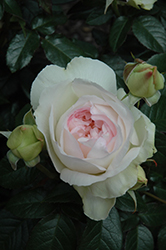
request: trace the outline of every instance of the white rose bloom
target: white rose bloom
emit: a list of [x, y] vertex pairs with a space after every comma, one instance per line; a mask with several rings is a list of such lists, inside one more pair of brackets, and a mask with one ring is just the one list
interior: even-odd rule
[[117, 197], [121, 196], [137, 183], [137, 166], [152, 156], [155, 150], [154, 143], [155, 126], [144, 114], [133, 106], [129, 109], [130, 105], [127, 98], [122, 102], [120, 100], [125, 94], [122, 88], [117, 91], [115, 74], [113, 70], [101, 61], [95, 60], [88, 58], [79, 57], [72, 60], [65, 69], [55, 65], [49, 65], [40, 72], [33, 83], [31, 91], [31, 103], [35, 111], [36, 122], [39, 130], [42, 132], [45, 138], [48, 152], [56, 170], [60, 173], [60, 178], [74, 187], [78, 192], [82, 198], [85, 214], [92, 219], [97, 220], [105, 219], [111, 209], [114, 205]]
[[153, 4], [158, 0], [127, 0], [127, 3], [132, 6], [136, 8], [139, 8], [140, 5], [141, 7], [142, 8], [146, 10], [149, 10], [153, 8]]

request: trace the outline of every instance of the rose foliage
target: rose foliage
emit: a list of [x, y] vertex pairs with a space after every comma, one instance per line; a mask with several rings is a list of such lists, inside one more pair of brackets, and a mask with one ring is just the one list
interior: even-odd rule
[[0, 140], [1, 144], [0, 157], [0, 250], [143, 250], [165, 250], [166, 242], [166, 92], [166, 4], [165, 0], [32, 0], [1, 0], [0, 5]]

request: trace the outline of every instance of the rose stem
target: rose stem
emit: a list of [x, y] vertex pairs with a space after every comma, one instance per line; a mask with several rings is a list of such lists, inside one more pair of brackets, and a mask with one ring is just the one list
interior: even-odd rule
[[57, 174], [51, 172], [41, 164], [39, 162], [35, 167], [38, 169], [47, 176], [51, 179], [57, 179]]
[[147, 192], [142, 192], [145, 194], [163, 203], [166, 204], [166, 200], [161, 199], [158, 197], [152, 194]]

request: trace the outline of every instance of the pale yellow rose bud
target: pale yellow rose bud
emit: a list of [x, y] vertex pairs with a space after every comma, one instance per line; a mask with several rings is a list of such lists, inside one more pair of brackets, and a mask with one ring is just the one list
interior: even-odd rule
[[147, 181], [148, 181], [146, 177], [145, 172], [142, 167], [138, 165], [137, 168], [138, 171], [137, 182], [130, 190], [136, 190], [143, 186], [143, 185], [147, 185]]
[[158, 90], [162, 89], [164, 86], [164, 78], [162, 74], [158, 72], [157, 67], [149, 64], [138, 59], [134, 60], [137, 62], [133, 63], [127, 63], [124, 69], [124, 75], [123, 73], [124, 80], [129, 89], [131, 94], [134, 96], [144, 98], [148, 98], [154, 96]]
[[26, 162], [30, 162], [36, 158], [40, 153], [45, 143], [43, 134], [38, 130], [36, 125], [22, 125], [17, 127], [16, 127], [10, 135], [7, 142], [7, 146], [11, 149], [11, 151], [17, 158], [22, 159]]

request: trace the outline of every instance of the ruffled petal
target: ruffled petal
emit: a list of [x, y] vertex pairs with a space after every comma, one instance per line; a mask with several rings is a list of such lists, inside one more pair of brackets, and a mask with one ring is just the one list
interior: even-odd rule
[[84, 213], [90, 218], [97, 221], [106, 219], [111, 209], [115, 204], [116, 200], [115, 198], [109, 199], [104, 199], [99, 197], [95, 197], [90, 191], [88, 188], [84, 187], [80, 187], [74, 186], [74, 187], [80, 195], [82, 197]]
[[53, 85], [55, 85], [65, 81], [68, 81], [68, 83], [72, 81], [76, 78], [80, 78], [85, 80], [87, 81], [91, 81], [96, 83], [103, 87], [105, 89], [113, 93], [114, 94], [116, 94], [117, 90], [116, 85], [116, 79], [114, 71], [107, 65], [104, 63], [100, 61], [91, 59], [91, 58], [76, 57], [67, 65], [66, 69], [58, 66], [56, 65], [50, 65], [45, 67], [38, 75], [34, 81], [32, 85], [30, 96], [31, 96], [31, 103], [34, 109], [35, 110], [39, 104], [39, 99], [41, 94], [44, 89]]
[[134, 164], [130, 164], [127, 168], [118, 174], [110, 178], [109, 178], [102, 182], [95, 183], [90, 186], [90, 189], [93, 195], [98, 197], [105, 198], [109, 198], [119, 197], [125, 194], [126, 192], [127, 191], [137, 183], [137, 168]]

